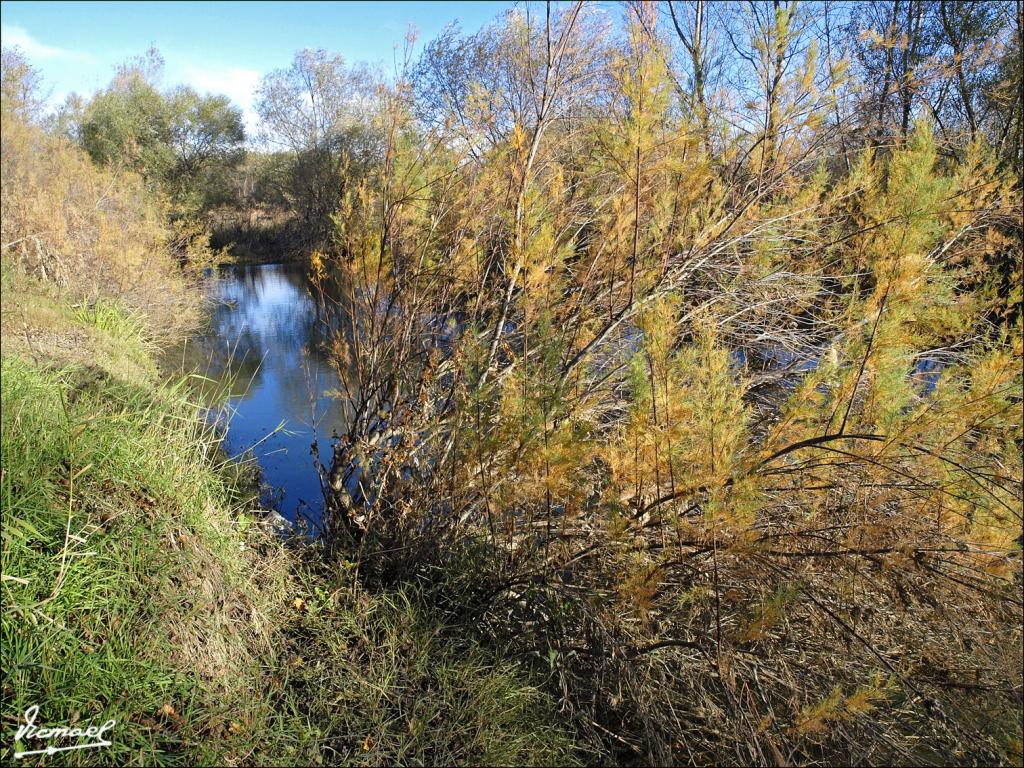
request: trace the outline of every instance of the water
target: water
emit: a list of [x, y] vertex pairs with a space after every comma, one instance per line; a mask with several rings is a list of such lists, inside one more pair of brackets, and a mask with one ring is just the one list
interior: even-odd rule
[[[242, 456], [251, 451], [260, 466], [266, 487], [262, 503], [277, 510], [290, 521], [305, 519], [316, 528], [323, 506], [322, 490], [311, 452], [311, 443], [317, 438], [327, 461], [331, 433], [345, 431], [345, 403], [334, 395], [338, 387], [337, 375], [324, 356], [325, 328], [301, 264], [267, 264], [263, 265], [227, 265], [220, 268], [211, 288], [214, 304], [208, 328], [190, 341], [182, 354], [185, 368], [202, 371], [215, 382], [230, 382], [230, 421], [225, 445], [232, 456]], [[924, 392], [931, 391], [943, 366], [927, 357], [914, 368]], [[782, 350], [758, 351], [766, 361], [785, 366], [796, 358]], [[795, 378], [816, 366], [817, 360], [811, 357], [795, 365]], [[740, 367], [748, 365], [748, 350], [737, 350], [734, 357]], [[790, 391], [793, 383], [787, 380], [776, 385], [776, 392]]]
[[324, 329], [301, 264], [266, 264], [262, 265], [229, 265], [221, 267], [212, 288], [214, 304], [208, 329], [192, 339], [186, 348], [185, 359], [216, 382], [232, 381], [229, 404], [231, 413], [226, 442], [230, 455], [242, 455], [251, 450], [260, 467], [266, 487], [263, 502], [293, 522], [301, 516], [316, 525], [323, 507], [321, 487], [310, 450], [314, 437], [318, 437], [326, 460], [332, 429], [341, 430], [344, 416], [341, 400], [329, 394], [338, 388], [338, 378], [323, 355]]

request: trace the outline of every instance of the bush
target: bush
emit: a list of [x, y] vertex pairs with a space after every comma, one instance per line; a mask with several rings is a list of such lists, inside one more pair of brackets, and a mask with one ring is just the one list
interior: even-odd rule
[[[2, 137], [0, 231], [4, 259], [17, 269], [55, 283], [75, 296], [92, 301], [100, 296], [112, 297], [146, 315], [149, 331], [156, 337], [174, 337], [191, 328], [198, 318], [199, 295], [181, 269], [181, 259], [171, 251], [175, 236], [168, 224], [168, 210], [162, 201], [146, 189], [141, 179], [130, 172], [96, 168], [83, 151], [62, 137], [53, 137], [4, 110]], [[201, 239], [198, 254], [193, 250], [192, 258], [203, 256]]]

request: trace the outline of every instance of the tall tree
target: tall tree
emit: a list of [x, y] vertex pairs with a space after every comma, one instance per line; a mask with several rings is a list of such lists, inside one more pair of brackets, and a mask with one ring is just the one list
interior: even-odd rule
[[208, 179], [220, 170], [237, 165], [245, 138], [241, 110], [223, 96], [202, 96], [186, 86], [165, 93], [158, 88], [164, 61], [154, 49], [148, 54], [121, 67], [109, 87], [95, 96], [84, 109], [78, 128], [81, 142], [95, 162], [126, 167], [142, 175], [150, 185], [168, 194], [182, 213], [193, 214], [203, 208]]
[[0, 109], [24, 121], [37, 121], [41, 116], [45, 103], [45, 95], [42, 89], [42, 76], [38, 69], [31, 64], [19, 48], [4, 46], [0, 55]]
[[379, 78], [365, 66], [348, 67], [343, 57], [323, 50], [306, 50], [296, 53], [290, 66], [270, 73], [263, 78], [257, 91], [256, 109], [261, 121], [260, 137], [265, 143], [288, 153], [289, 165], [283, 192], [302, 223], [305, 248], [320, 247], [329, 239], [332, 227], [331, 216], [337, 209], [345, 192], [347, 172], [356, 177], [380, 156], [379, 132], [373, 127], [374, 104]]

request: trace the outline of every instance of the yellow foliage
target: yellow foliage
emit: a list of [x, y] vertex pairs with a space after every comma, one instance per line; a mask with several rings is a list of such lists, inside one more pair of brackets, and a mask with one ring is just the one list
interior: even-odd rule
[[896, 689], [894, 678], [886, 678], [877, 672], [869, 682], [859, 687], [850, 696], [845, 696], [839, 687], [834, 688], [828, 697], [812, 705], [803, 708], [794, 728], [797, 733], [809, 735], [826, 733], [830, 723], [838, 722], [869, 713]]
[[5, 112], [2, 133], [2, 207], [0, 213], [4, 259], [16, 267], [84, 297], [111, 296], [149, 316], [148, 329], [173, 338], [190, 328], [197, 318], [198, 293], [190, 288], [171, 250], [175, 234], [168, 225], [167, 208], [146, 189], [140, 177], [128, 172], [96, 168], [83, 151], [63, 138], [51, 136]]

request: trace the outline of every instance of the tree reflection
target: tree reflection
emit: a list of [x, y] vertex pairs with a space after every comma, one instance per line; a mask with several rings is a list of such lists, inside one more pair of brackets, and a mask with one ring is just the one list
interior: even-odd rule
[[[212, 288], [212, 305], [206, 330], [192, 338], [179, 355], [183, 368], [205, 375], [204, 391], [225, 394], [232, 414], [227, 442], [234, 453], [252, 447], [269, 485], [280, 488], [278, 507], [293, 520], [299, 505], [307, 516], [318, 518], [322, 503], [319, 481], [309, 450], [315, 436], [343, 430], [349, 416], [346, 400], [337, 397], [338, 381], [327, 352], [330, 313], [323, 312], [311, 292], [311, 286], [302, 265], [230, 265], [221, 267]], [[283, 430], [274, 431], [283, 422]]]

